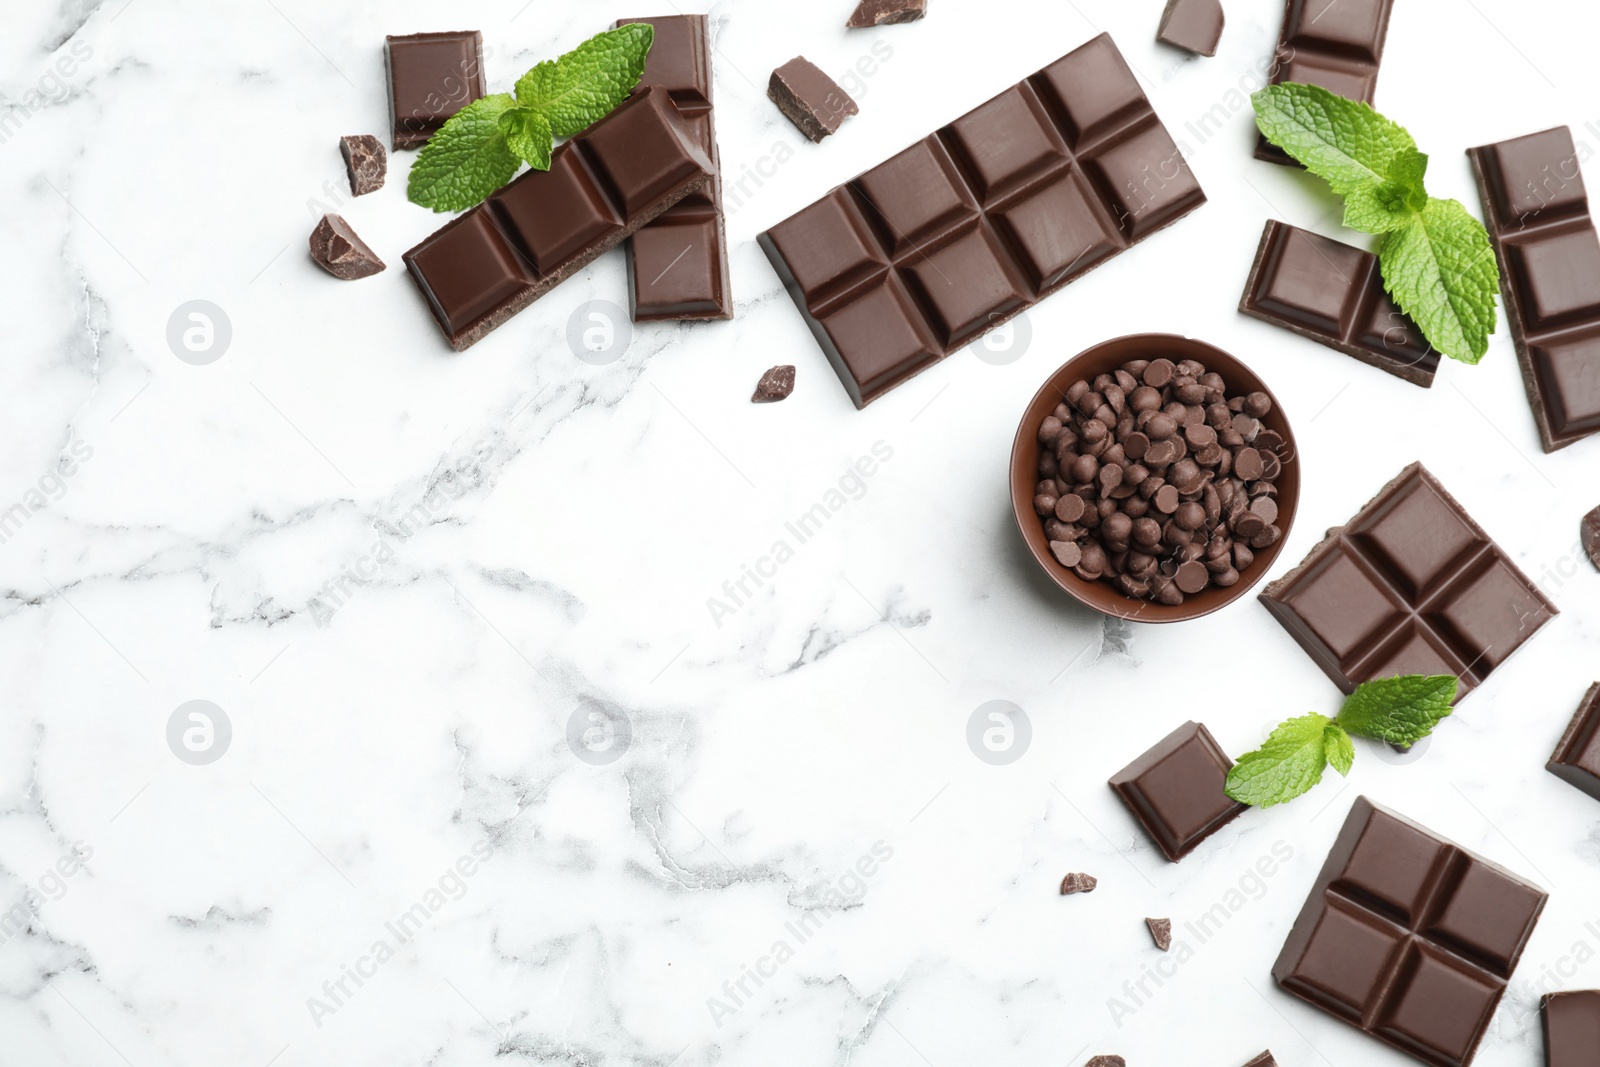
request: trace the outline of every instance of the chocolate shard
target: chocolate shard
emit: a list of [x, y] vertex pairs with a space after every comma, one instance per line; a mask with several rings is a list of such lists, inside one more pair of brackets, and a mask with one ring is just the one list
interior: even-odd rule
[[1472, 1061], [1548, 899], [1547, 893], [1516, 875], [1361, 797], [1356, 801], [1272, 971], [1280, 988], [1387, 1044], [1434, 1067], [1464, 1067]]
[[555, 150], [549, 171], [529, 170], [481, 204], [441, 228], [405, 254], [406, 265], [453, 348], [463, 351], [610, 249], [616, 247], [685, 196], [704, 187], [712, 175], [711, 165], [664, 89], [652, 87], [629, 98], [604, 118]]
[[[1306, 83], [1321, 86], [1340, 96], [1372, 104], [1394, 0], [1336, 0], [1330, 3], [1287, 0], [1284, 19], [1269, 78], [1271, 84]], [[1261, 136], [1255, 152], [1256, 159], [1299, 167], [1291, 157]]]
[[1468, 150], [1483, 204], [1486, 224], [1498, 258], [1504, 303], [1525, 386], [1546, 453], [1558, 450], [1600, 432], [1600, 239], [1591, 213], [1574, 143], [1567, 126]]
[[665, 88], [712, 165], [715, 177], [702, 190], [689, 194], [627, 242], [632, 316], [635, 321], [717, 320], [733, 318], [722, 189], [721, 160], [715, 133], [712, 99], [712, 48], [706, 15], [675, 15], [641, 19], [620, 19], [618, 25], [647, 21], [654, 29], [654, 38], [639, 86]]
[[1248, 1063], [1243, 1067], [1278, 1067], [1275, 1059], [1269, 1049], [1263, 1052]]
[[352, 280], [372, 276], [386, 269], [386, 265], [361, 239], [341, 216], [334, 214], [325, 214], [311, 235], [309, 243], [311, 258], [320, 266], [335, 277], [344, 280]]
[[1426, 389], [1431, 386], [1442, 360], [1412, 320], [1403, 313], [1386, 292], [1376, 255], [1276, 220], [1268, 220], [1240, 305], [1240, 312], [1292, 331]]
[[486, 95], [483, 67], [482, 35], [476, 30], [385, 37], [385, 60], [389, 83], [389, 107], [394, 149], [419, 148], [451, 117], [468, 104]]
[[1093, 892], [1098, 884], [1098, 880], [1093, 876], [1083, 873], [1070, 873], [1063, 877], [1060, 888], [1060, 895], [1070, 895]]
[[386, 175], [387, 154], [380, 141], [373, 135], [353, 135], [340, 137], [340, 151], [345, 163], [352, 194], [359, 196], [381, 189], [385, 183]]
[[1546, 1067], [1591, 1067], [1596, 1061], [1596, 1050], [1600, 1050], [1600, 991], [1590, 990], [1546, 994], [1541, 999], [1541, 1024], [1544, 1038]]
[[1202, 189], [1111, 38], [1104, 33], [954, 122], [830, 193], [759, 236], [762, 247], [858, 408], [1005, 323], [1100, 264], [1186, 215], [1206, 202]]
[[1157, 40], [1201, 56], [1210, 57], [1215, 55], [1224, 28], [1225, 18], [1220, 0], [1168, 0], [1158, 30]]
[[923, 18], [926, 13], [926, 0], [861, 0], [847, 23], [847, 28], [867, 28], [881, 25], [909, 23]]
[[1596, 683], [1586, 694], [1574, 718], [1547, 765], [1547, 771], [1600, 801], [1600, 683]]
[[1146, 918], [1146, 922], [1153, 940], [1157, 948], [1164, 952], [1170, 951], [1172, 940], [1172, 924], [1170, 919], [1162, 918]]
[[1126, 1067], [1126, 1062], [1123, 1057], [1116, 1055], [1096, 1055], [1088, 1061], [1085, 1067]]
[[1585, 516], [1581, 526], [1581, 538], [1584, 549], [1588, 557], [1596, 568], [1600, 570], [1600, 507]]
[[764, 373], [757, 385], [751, 400], [755, 403], [767, 403], [781, 401], [787, 398], [793, 392], [795, 381], [795, 367], [791, 365], [774, 366]]
[[769, 81], [768, 95], [788, 119], [811, 141], [819, 143], [839, 129], [846, 118], [859, 113], [858, 105], [837, 83], [804, 57], [796, 57], [774, 70]]
[[1110, 780], [1110, 785], [1170, 862], [1180, 861], [1213, 834], [1247, 810], [1247, 806], [1230, 799], [1225, 792], [1227, 778], [1233, 764], [1204, 725], [1188, 721]]
[[1460, 681], [1458, 700], [1463, 699], [1558, 613], [1557, 609], [1420, 462], [1409, 465], [1346, 525], [1335, 529], [1291, 572], [1267, 586], [1260, 600], [1346, 695], [1366, 680], [1399, 675], [1455, 675]]

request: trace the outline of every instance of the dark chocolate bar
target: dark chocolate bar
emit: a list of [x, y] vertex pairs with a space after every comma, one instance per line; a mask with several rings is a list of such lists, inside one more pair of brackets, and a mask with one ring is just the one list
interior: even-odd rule
[[711, 179], [712, 167], [664, 89], [651, 88], [628, 99], [604, 119], [555, 149], [549, 171], [528, 171], [482, 203], [451, 222], [406, 253], [404, 260], [454, 349], [464, 350], [606, 251], [617, 246], [686, 195], [702, 188]]
[[[1287, 0], [1271, 83], [1304, 83], [1320, 86], [1340, 96], [1372, 105], [1387, 32], [1393, 0]], [[1254, 157], [1265, 161], [1298, 166], [1288, 155], [1261, 136]]]
[[1403, 313], [1386, 292], [1376, 255], [1285, 223], [1268, 220], [1240, 306], [1240, 311], [1309, 338], [1419, 386], [1431, 387], [1441, 360], [1412, 320]]
[[415, 34], [386, 37], [385, 58], [389, 81], [389, 103], [393, 149], [419, 148], [460, 109], [486, 95], [482, 51], [482, 36], [478, 31]]
[[1594, 798], [1600, 801], [1600, 683], [1596, 683], [1587, 693], [1578, 711], [1547, 765], [1548, 771]]
[[1230, 799], [1224, 791], [1232, 762], [1205, 727], [1192, 721], [1184, 724], [1111, 779], [1109, 784], [1172, 863], [1181, 860], [1212, 835], [1247, 810], [1246, 806]]
[[1468, 150], [1484, 207], [1485, 220], [1498, 257], [1504, 303], [1529, 398], [1546, 452], [1553, 452], [1600, 431], [1600, 245], [1569, 129], [1560, 126], [1537, 134]]
[[1284, 990], [1429, 1065], [1463, 1067], [1470, 1064], [1548, 898], [1545, 892], [1516, 875], [1361, 797], [1357, 800], [1274, 967], [1273, 976]]
[[733, 315], [722, 194], [720, 155], [715, 134], [712, 99], [712, 50], [706, 15], [678, 15], [639, 19], [620, 19], [616, 25], [647, 21], [656, 31], [640, 86], [666, 89], [715, 171], [712, 181], [704, 188], [685, 197], [628, 241], [628, 256], [632, 317], [637, 321], [732, 319]]
[[1593, 1067], [1600, 1055], [1600, 991], [1589, 990], [1548, 994], [1541, 998], [1541, 1018], [1545, 1049], [1544, 1067]]
[[1204, 203], [1204, 193], [1110, 37], [1104, 34], [760, 235], [760, 242], [858, 408]]
[[1332, 530], [1296, 569], [1267, 586], [1261, 601], [1332, 680], [1348, 695], [1364, 681], [1401, 674], [1454, 675], [1460, 680], [1459, 700], [1481, 683], [1559, 611], [1420, 463], [1413, 463], [1345, 526]]

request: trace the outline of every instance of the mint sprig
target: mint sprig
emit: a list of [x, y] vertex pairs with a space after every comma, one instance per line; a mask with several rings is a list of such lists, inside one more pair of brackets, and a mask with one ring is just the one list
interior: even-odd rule
[[612, 112], [640, 82], [653, 38], [653, 27], [647, 23], [633, 23], [599, 34], [558, 59], [537, 64], [517, 81], [514, 94], [495, 94], [473, 102], [452, 117], [426, 142], [412, 167], [408, 181], [408, 199], [437, 212], [463, 211], [476, 205], [510, 181], [524, 161], [535, 170], [549, 170], [555, 138], [573, 136]]
[[1437, 351], [1463, 362], [1476, 365], [1487, 352], [1489, 335], [1495, 330], [1499, 275], [1486, 230], [1458, 201], [1430, 198], [1424, 183], [1428, 157], [1418, 150], [1409, 133], [1364, 103], [1343, 98], [1319, 86], [1289, 83], [1266, 87], [1251, 96], [1261, 134], [1328, 183], [1345, 201], [1344, 225], [1382, 237], [1377, 254], [1386, 289]]
[[1376, 680], [1363, 684], [1347, 698], [1336, 719], [1314, 713], [1288, 720], [1276, 728], [1261, 748], [1241, 756], [1228, 775], [1225, 793], [1239, 803], [1268, 808], [1294, 799], [1320, 784], [1325, 767], [1330, 765], [1344, 777], [1352, 770], [1355, 753], [1352, 735], [1359, 735], [1408, 748], [1431, 733], [1441, 720], [1451, 714], [1459, 683], [1453, 675], [1438, 676], [1405, 676]]

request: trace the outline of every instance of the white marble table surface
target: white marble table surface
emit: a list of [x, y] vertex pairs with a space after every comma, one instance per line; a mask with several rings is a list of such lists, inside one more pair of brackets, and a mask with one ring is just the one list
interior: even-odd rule
[[[1248, 92], [1278, 33], [1280, 3], [1233, 0], [1219, 56], [1194, 60], [1154, 44], [1160, 0], [937, 0], [921, 24], [845, 33], [849, 1], [684, 3], [713, 16], [722, 158], [748, 194], [729, 197], [736, 322], [640, 328], [614, 363], [582, 363], [565, 342], [568, 320], [589, 299], [625, 303], [623, 257], [613, 253], [464, 355], [447, 351], [399, 259], [437, 220], [404, 200], [404, 155], [382, 193], [349, 202], [336, 137], [384, 129], [383, 34], [476, 27], [485, 34], [491, 90], [638, 8], [534, 1], [318, 3], [307, 0], [14, 0], [0, 35], [0, 293], [0, 511], [24, 505], [0, 547], [0, 1062], [4, 1067], [583, 1064], [1069, 1065], [1112, 1052], [1134, 1065], [1239, 1065], [1267, 1046], [1289, 1067], [1410, 1063], [1275, 989], [1269, 968], [1349, 806], [1363, 792], [1543, 884], [1553, 898], [1477, 1062], [1485, 1067], [1539, 1063], [1536, 997], [1544, 987], [1600, 986], [1600, 806], [1542, 769], [1597, 666], [1600, 578], [1577, 554], [1578, 517], [1600, 502], [1600, 441], [1543, 455], [1503, 326], [1481, 367], [1448, 364], [1427, 393], [1234, 311], [1264, 219], [1271, 216], [1339, 235], [1337, 207], [1314, 179], [1252, 160]], [[1180, 866], [1163, 861], [1103, 783], [1184, 718], [1202, 719], [1237, 754], [1288, 715], [1337, 709], [1338, 693], [1252, 597], [1203, 622], [1172, 627], [1108, 625], [1063, 599], [1024, 556], [1008, 507], [1005, 460], [1022, 406], [1051, 369], [1093, 342], [1138, 330], [1191, 333], [1250, 361], [1285, 401], [1303, 445], [1307, 494], [1280, 573], [1410, 460], [1424, 460], [1564, 611], [1467, 703], [1409, 766], [1361, 745], [1354, 773], [1285, 808], [1248, 813]], [[1190, 157], [1210, 204], [1030, 313], [1031, 345], [1009, 364], [956, 356], [862, 412], [854, 411], [754, 241], [757, 232], [1104, 29], [1112, 32]], [[1432, 155], [1430, 189], [1478, 208], [1464, 148], [1568, 122], [1588, 157], [1600, 143], [1600, 85], [1591, 8], [1494, 0], [1398, 0], [1377, 100]], [[799, 51], [853, 84], [862, 112], [825, 146], [805, 144], [763, 96], [767, 72]], [[339, 284], [306, 258], [305, 237], [326, 208], [339, 209], [391, 264], [377, 279]], [[994, 699], [1026, 709], [1032, 744], [1009, 766], [982, 763], [965, 741], [973, 710]], [[825, 527], [721, 619], [708, 609], [817, 502], [838, 504]], [[192, 299], [220, 307], [232, 334], [222, 358], [194, 366], [168, 348], [168, 318]], [[202, 766], [176, 758], [168, 723], [194, 699], [220, 707], [232, 734]], [[577, 758], [568, 723], [599, 707], [625, 725], [604, 757]], [[1143, 917], [1167, 915], [1191, 950], [1157, 987]], [[796, 363], [799, 388], [780, 406], [747, 403], [761, 370]], [[1096, 895], [1062, 900], [1055, 885], [1071, 869], [1099, 875]], [[1183, 926], [1221, 903], [1233, 918], [1203, 944]], [[1562, 8], [1568, 25], [1536, 25], [1533, 7]], [[873, 477], [851, 480], [852, 464], [877, 452]]]

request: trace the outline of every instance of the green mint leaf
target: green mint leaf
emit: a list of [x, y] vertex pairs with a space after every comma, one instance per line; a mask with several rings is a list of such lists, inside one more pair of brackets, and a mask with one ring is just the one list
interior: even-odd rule
[[1329, 723], [1325, 730], [1324, 737], [1325, 748], [1328, 762], [1341, 776], [1348, 776], [1354, 762], [1355, 752], [1352, 737], [1335, 721]]
[[1266, 138], [1331, 185], [1342, 196], [1354, 190], [1391, 182], [1407, 183], [1415, 178], [1417, 192], [1421, 190], [1420, 173], [1415, 172], [1416, 145], [1408, 132], [1361, 102], [1344, 99], [1319, 86], [1288, 83], [1263, 88], [1252, 96], [1258, 127]]
[[553, 145], [553, 133], [549, 122], [540, 112], [524, 107], [514, 107], [500, 114], [498, 124], [511, 151], [535, 170], [546, 171], [550, 170]]
[[1370, 681], [1360, 686], [1345, 702], [1336, 721], [1347, 732], [1407, 747], [1431, 733], [1441, 720], [1451, 714], [1458, 689], [1458, 679], [1452, 675], [1430, 676], [1412, 675]]
[[1441, 353], [1468, 364], [1477, 364], [1488, 351], [1488, 336], [1495, 329], [1499, 270], [1486, 230], [1458, 201], [1431, 199], [1405, 226], [1386, 235], [1379, 251], [1380, 264], [1386, 288], [1404, 312], [1414, 320], [1432, 346]]
[[509, 181], [519, 168], [519, 161], [508, 145], [498, 117], [516, 104], [510, 94], [497, 94], [476, 100], [451, 117], [425, 144], [411, 168], [408, 180], [408, 199], [437, 212], [463, 211], [476, 205]]
[[1333, 722], [1326, 716], [1314, 713], [1282, 723], [1262, 747], [1241, 757], [1229, 773], [1225, 792], [1232, 799], [1251, 806], [1268, 807], [1289, 801], [1305, 793], [1319, 783], [1328, 760], [1325, 738], [1327, 729]]
[[571, 137], [609, 114], [639, 82], [653, 38], [653, 26], [636, 22], [599, 34], [556, 60], [539, 63], [515, 83], [516, 102], [543, 114], [556, 137]]
[[1429, 157], [1413, 149], [1397, 154], [1391, 171], [1392, 177], [1380, 184], [1363, 186], [1346, 193], [1344, 224], [1348, 227], [1372, 234], [1382, 234], [1405, 228], [1416, 213], [1425, 209], [1428, 199], [1423, 182]]

